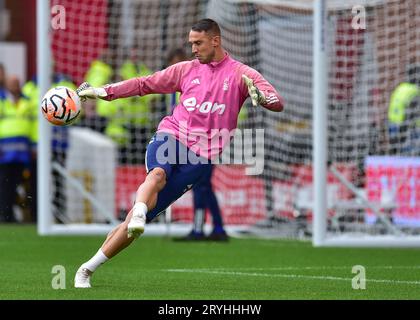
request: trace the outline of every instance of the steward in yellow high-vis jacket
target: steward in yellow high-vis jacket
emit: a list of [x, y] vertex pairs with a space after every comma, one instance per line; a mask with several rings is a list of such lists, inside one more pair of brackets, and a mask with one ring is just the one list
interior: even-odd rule
[[23, 171], [30, 165], [31, 159], [31, 146], [30, 139], [32, 122], [31, 121], [31, 107], [30, 100], [22, 94], [19, 79], [14, 76], [10, 76], [6, 81], [6, 89], [0, 97], [0, 195], [0, 221], [7, 222], [15, 222], [15, 218], [13, 212], [13, 207], [16, 203], [17, 193], [17, 188], [21, 183], [23, 179]]
[[388, 120], [391, 152], [394, 154], [405, 155], [420, 155], [420, 70], [420, 66], [414, 66], [409, 69], [408, 74], [408, 81], [400, 83], [391, 94], [390, 99], [388, 113]]

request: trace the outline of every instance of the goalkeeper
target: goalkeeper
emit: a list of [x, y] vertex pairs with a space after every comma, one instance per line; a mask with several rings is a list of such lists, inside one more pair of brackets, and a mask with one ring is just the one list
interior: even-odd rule
[[145, 224], [152, 220], [193, 186], [211, 167], [211, 160], [218, 157], [232, 136], [232, 131], [236, 128], [238, 115], [245, 100], [250, 96], [254, 106], [260, 105], [272, 111], [280, 112], [283, 108], [283, 100], [272, 86], [255, 70], [233, 59], [222, 47], [221, 33], [218, 24], [210, 19], [202, 19], [192, 26], [189, 35], [189, 39], [195, 59], [191, 61], [180, 62], [146, 77], [135, 78], [98, 88], [91, 87], [84, 82], [77, 90], [80, 98], [100, 98], [106, 100], [151, 94], [168, 94], [177, 91], [181, 92], [180, 103], [175, 107], [173, 114], [162, 119], [147, 148], [145, 163], [147, 172], [146, 179], [139, 187], [136, 193], [135, 204], [123, 222], [110, 232], [98, 252], [89, 260], [80, 266], [75, 275], [75, 288], [89, 288], [92, 274], [97, 268], [129, 245], [144, 232]]

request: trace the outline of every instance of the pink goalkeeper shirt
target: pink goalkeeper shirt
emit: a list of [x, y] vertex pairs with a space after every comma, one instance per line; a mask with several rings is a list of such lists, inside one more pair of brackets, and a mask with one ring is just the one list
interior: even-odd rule
[[233, 59], [225, 52], [225, 57], [220, 61], [207, 64], [202, 64], [197, 60], [181, 62], [148, 76], [135, 78], [105, 86], [107, 94], [106, 100], [129, 97], [137, 95], [142, 96], [149, 94], [169, 94], [177, 91], [181, 92], [179, 103], [173, 110], [173, 114], [162, 119], [156, 132], [165, 132], [171, 134], [194, 152], [206, 158], [213, 159], [220, 154], [233, 135], [236, 128], [238, 115], [244, 102], [249, 95], [247, 88], [242, 78], [243, 73], [253, 80], [256, 87], [265, 95], [267, 102], [264, 107], [273, 111], [282, 111], [284, 105], [283, 100], [273, 87], [255, 70]]

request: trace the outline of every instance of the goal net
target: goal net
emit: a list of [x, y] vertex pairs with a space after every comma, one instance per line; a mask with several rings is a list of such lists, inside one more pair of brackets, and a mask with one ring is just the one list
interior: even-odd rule
[[[98, 85], [152, 73], [169, 65], [168, 56], [173, 49], [182, 48], [189, 57], [188, 33], [193, 23], [204, 17], [214, 18], [221, 26], [223, 46], [233, 57], [260, 71], [286, 100], [285, 112], [274, 113], [261, 108], [253, 108], [247, 100], [239, 121], [240, 134], [231, 144], [236, 152], [242, 151], [241, 161], [218, 164], [212, 177], [212, 181], [227, 229], [250, 234], [296, 238], [307, 238], [313, 235], [314, 196], [313, 179], [313, 83], [314, 7], [313, 1], [261, 0], [248, 1], [230, 0], [137, 0], [98, 0], [79, 3], [51, 0], [51, 7], [58, 5], [65, 9], [65, 29], [50, 29], [51, 51], [55, 74], [66, 76], [77, 85], [86, 80]], [[404, 102], [394, 102], [394, 109], [390, 108], [392, 95], [399, 84], [420, 78], [420, 62], [419, 7], [414, 0], [389, 0], [342, 1], [328, 0], [325, 7], [325, 47], [327, 59], [327, 104], [327, 179], [323, 193], [327, 200], [325, 216], [324, 244], [355, 244], [352, 239], [358, 239], [364, 243], [392, 244], [396, 238], [415, 242], [420, 224], [420, 157], [418, 110], [415, 87], [409, 86], [401, 92]], [[63, 130], [53, 129], [53, 139], [66, 140], [64, 144], [51, 144], [51, 190], [48, 194], [51, 210], [40, 214], [51, 215], [49, 230], [75, 231], [92, 230], [102, 232], [124, 217], [131, 207], [136, 189], [145, 177], [144, 158], [145, 149], [160, 120], [170, 112], [171, 96], [154, 95], [106, 102], [84, 103], [84, 115], [76, 124]], [[189, 227], [192, 220], [192, 195], [190, 191], [172, 205], [167, 215], [172, 233], [179, 224]], [[149, 229], [166, 230], [165, 220], [162, 215]], [[243, 159], [247, 149], [253, 157], [254, 163], [248, 163]], [[249, 167], [263, 167], [258, 174], [249, 174]], [[264, 129], [263, 141], [258, 142], [258, 129]]]

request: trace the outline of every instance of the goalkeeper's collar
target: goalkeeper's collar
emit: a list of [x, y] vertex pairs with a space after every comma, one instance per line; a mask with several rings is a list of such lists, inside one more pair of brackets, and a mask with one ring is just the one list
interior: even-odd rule
[[231, 60], [230, 56], [228, 52], [224, 50], [224, 55], [223, 59], [217, 62], [215, 61], [208, 63], [209, 66], [213, 68], [217, 68], [223, 66], [227, 61]]

